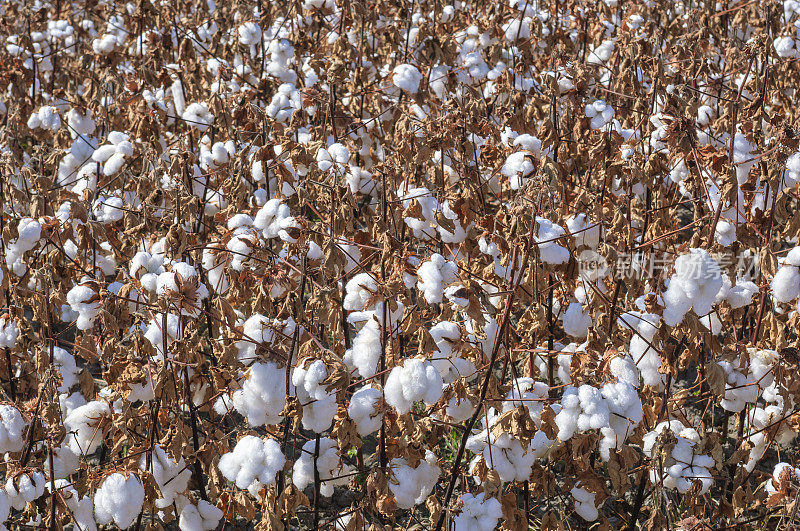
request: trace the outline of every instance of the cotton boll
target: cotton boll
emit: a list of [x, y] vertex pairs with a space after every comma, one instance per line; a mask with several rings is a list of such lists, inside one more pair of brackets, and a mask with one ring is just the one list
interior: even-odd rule
[[245, 379], [241, 389], [237, 390], [233, 393], [232, 400], [234, 408], [245, 417], [251, 426], [257, 426], [278, 424], [281, 420], [280, 415], [284, 408], [286, 396], [285, 369], [281, 369], [273, 362], [256, 362], [245, 372]]
[[785, 264], [779, 267], [772, 280], [770, 286], [773, 298], [777, 301], [783, 303], [789, 303], [800, 296], [800, 268], [789, 264]]
[[[676, 442], [672, 450], [670, 458], [663, 463], [663, 468], [653, 468], [650, 475], [652, 483], [663, 483], [665, 488], [674, 489], [682, 494], [688, 492], [695, 480], [701, 483], [700, 494], [707, 492], [713, 483], [713, 478], [708, 469], [714, 467], [714, 461], [711, 456], [700, 454], [695, 454], [694, 450], [700, 439], [699, 435], [694, 429], [685, 427], [679, 420], [663, 421], [643, 437], [643, 451], [649, 457], [654, 457], [653, 449], [658, 438], [665, 430], [672, 432], [670, 438], [674, 436]], [[653, 466], [658, 467], [658, 463], [654, 459]]]
[[664, 321], [670, 326], [675, 326], [679, 324], [689, 309], [693, 309], [698, 316], [703, 316], [710, 313], [717, 294], [723, 285], [720, 269], [716, 261], [703, 249], [690, 249], [689, 253], [679, 256], [675, 263], [675, 273], [670, 279], [669, 286], [663, 297], [666, 306], [663, 315]]
[[569, 252], [567, 248], [562, 246], [557, 243], [560, 238], [566, 234], [565, 230], [560, 226], [542, 217], [536, 216], [536, 222], [538, 226], [538, 233], [534, 238], [540, 254], [540, 257], [543, 262], [555, 265], [566, 263], [569, 259]]
[[415, 402], [423, 400], [429, 405], [436, 403], [442, 395], [443, 379], [431, 363], [418, 359], [410, 358], [403, 361], [403, 365], [393, 368], [387, 379], [384, 390], [386, 402], [397, 410], [399, 414], [404, 414], [409, 412]]
[[577, 302], [572, 302], [561, 317], [564, 331], [568, 335], [577, 338], [583, 338], [587, 337], [589, 329], [592, 324], [592, 320], [588, 313], [585, 313], [581, 304]]
[[24, 445], [23, 433], [27, 425], [21, 414], [17, 408], [11, 405], [5, 404], [0, 404], [0, 452], [16, 452], [21, 450]]
[[158, 508], [170, 507], [179, 495], [186, 491], [191, 473], [182, 456], [177, 462], [171, 458], [161, 446], [157, 444], [153, 447], [149, 469], [147, 455], [143, 454], [140, 459], [139, 466], [141, 470], [152, 472], [162, 497], [157, 499], [155, 503]]
[[571, 491], [575, 504], [575, 510], [577, 514], [586, 521], [589, 522], [596, 520], [599, 515], [598, 509], [595, 505], [595, 493], [590, 492], [576, 485]]
[[[90, 494], [81, 497], [75, 488], [66, 480], [59, 479], [54, 483], [71, 514], [71, 519], [74, 520], [75, 528], [81, 531], [97, 531], [97, 527], [94, 516], [93, 505], [93, 501]], [[4, 521], [2, 507], [2, 501], [0, 501], [0, 522]], [[50, 491], [50, 483], [46, 486]]]
[[447, 285], [456, 281], [458, 277], [458, 267], [454, 262], [448, 261], [440, 254], [434, 253], [429, 260], [425, 262], [418, 268], [417, 273], [418, 280], [417, 287], [422, 293], [426, 301], [430, 304], [437, 303], [441, 303], [444, 292], [444, 289]]
[[590, 127], [596, 130], [601, 129], [613, 119], [615, 113], [613, 108], [601, 100], [597, 100], [591, 104], [585, 106], [585, 114], [590, 120]]
[[397, 501], [397, 506], [402, 509], [409, 509], [424, 502], [433, 490], [439, 477], [441, 471], [438, 466], [436, 457], [430, 450], [426, 450], [424, 460], [420, 460], [416, 467], [412, 468], [405, 458], [394, 458], [389, 462], [390, 472], [389, 488]]
[[400, 64], [395, 67], [392, 73], [392, 83], [398, 88], [412, 94], [418, 92], [420, 83], [424, 79], [418, 68], [413, 65], [407, 64]]
[[212, 531], [216, 529], [223, 515], [222, 510], [215, 506], [204, 500], [199, 500], [197, 506], [190, 504], [186, 505], [181, 512], [178, 525], [180, 531]]
[[78, 313], [77, 328], [80, 330], [87, 330], [93, 327], [95, 319], [100, 313], [101, 308], [100, 303], [99, 289], [98, 283], [92, 280], [85, 279], [82, 283], [75, 286], [67, 293], [66, 299], [72, 310]]
[[442, 377], [445, 383], [451, 383], [461, 376], [470, 380], [476, 376], [476, 368], [472, 362], [459, 356], [453, 347], [460, 343], [462, 339], [461, 331], [457, 323], [445, 321], [434, 324], [429, 332], [435, 343], [439, 354], [433, 354], [430, 361]]
[[238, 27], [238, 34], [239, 42], [244, 45], [251, 46], [259, 43], [262, 35], [261, 28], [255, 22], [246, 22]]
[[0, 348], [13, 348], [16, 344], [19, 334], [19, 329], [14, 321], [8, 314], [4, 314], [0, 319]]
[[357, 311], [366, 310], [374, 307], [376, 303], [379, 299], [375, 296], [378, 292], [378, 282], [374, 275], [367, 273], [359, 273], [351, 278], [345, 286], [345, 296], [343, 304], [344, 310]]
[[214, 120], [214, 116], [209, 111], [207, 104], [203, 103], [192, 103], [187, 107], [182, 116], [183, 120], [189, 125], [196, 128], [202, 132], [207, 130]]
[[72, 410], [64, 420], [64, 426], [67, 434], [65, 440], [69, 448], [77, 455], [89, 455], [96, 451], [103, 439], [103, 428], [99, 425], [111, 416], [111, 410], [105, 402], [95, 400]]
[[270, 438], [263, 438], [247, 435], [238, 441], [233, 451], [225, 454], [219, 459], [219, 469], [223, 476], [236, 484], [237, 488], [248, 490], [253, 496], [257, 496], [262, 487], [275, 484], [276, 476], [283, 468], [285, 463], [285, 458], [277, 441]]
[[18, 475], [8, 477], [5, 486], [5, 491], [13, 508], [19, 511], [24, 509], [27, 504], [36, 500], [44, 495], [47, 480], [44, 474], [38, 471], [24, 472]]
[[284, 241], [290, 242], [294, 240], [287, 231], [299, 228], [299, 224], [291, 214], [289, 207], [279, 199], [275, 198], [269, 200], [257, 213], [253, 223], [255, 227], [262, 230], [262, 234], [265, 239], [271, 239], [279, 237]]
[[67, 446], [60, 446], [62, 447], [53, 448], [53, 474], [56, 479], [62, 479], [66, 478], [78, 470], [79, 464], [79, 457]]
[[486, 493], [481, 494], [477, 497], [471, 494], [467, 493], [459, 497], [463, 505], [460, 513], [453, 518], [454, 529], [458, 531], [487, 531], [495, 529], [502, 515], [502, 508], [500, 502], [495, 498], [488, 497]]
[[381, 426], [384, 413], [379, 409], [383, 396], [381, 391], [370, 386], [366, 386], [357, 390], [351, 397], [348, 407], [348, 416], [355, 422], [358, 433], [363, 437], [371, 434], [377, 431]]
[[503, 165], [500, 170], [501, 174], [509, 178], [510, 187], [514, 190], [521, 189], [525, 181], [533, 175], [535, 171], [534, 160], [531, 153], [524, 151], [520, 151], [511, 154], [507, 157]]
[[122, 529], [126, 529], [134, 523], [143, 506], [145, 493], [144, 488], [139, 478], [133, 474], [126, 476], [121, 473], [113, 473], [105, 478], [95, 495], [94, 501], [96, 521], [101, 525], [107, 525], [113, 523]]
[[351, 155], [349, 150], [341, 143], [335, 143], [325, 148], [320, 148], [316, 155], [316, 161], [320, 170], [327, 171], [332, 169], [339, 173], [344, 173], [350, 160]]
[[320, 433], [330, 428], [337, 410], [336, 396], [335, 392], [326, 391], [323, 381], [329, 376], [323, 360], [315, 360], [306, 368], [299, 366], [294, 368], [291, 379], [296, 389], [298, 399], [303, 406], [302, 426], [306, 429]]
[[[351, 471], [350, 467], [341, 461], [336, 441], [323, 436], [319, 441], [319, 451], [316, 461], [320, 482], [320, 493], [327, 498], [333, 494], [335, 485], [346, 485], [349, 481], [348, 475]], [[315, 440], [310, 440], [304, 444], [300, 457], [295, 463], [293, 467], [292, 481], [297, 488], [301, 490], [314, 483], [314, 470]]]
[[91, 117], [91, 112], [89, 109], [85, 109], [83, 115], [78, 109], [72, 108], [67, 115], [67, 121], [70, 128], [70, 132], [73, 138], [77, 137], [79, 135], [90, 135], [94, 132], [96, 127], [94, 122]]

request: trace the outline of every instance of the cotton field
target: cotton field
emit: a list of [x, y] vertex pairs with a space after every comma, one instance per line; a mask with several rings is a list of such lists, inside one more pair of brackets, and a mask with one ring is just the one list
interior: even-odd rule
[[0, 529], [259, 530], [438, 531], [795, 529], [800, 523], [800, 62], [800, 2], [793, 0], [666, 1], [662, 0], [474, 0], [96, 1], [5, 0], [0, 12]]

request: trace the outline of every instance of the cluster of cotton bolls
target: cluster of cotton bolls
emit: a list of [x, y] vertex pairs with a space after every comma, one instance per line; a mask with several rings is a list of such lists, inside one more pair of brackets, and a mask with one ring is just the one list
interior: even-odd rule
[[[674, 489], [681, 493], [686, 493], [691, 489], [694, 482], [700, 482], [701, 486], [699, 493], [703, 494], [707, 492], [713, 483], [713, 478], [711, 470], [715, 465], [714, 459], [709, 455], [696, 453], [695, 449], [701, 440], [700, 436], [694, 428], [688, 427], [678, 420], [660, 422], [654, 429], [646, 434], [643, 439], [643, 450], [647, 456], [653, 458], [653, 464], [650, 473], [652, 483], [663, 483], [665, 488]], [[671, 448], [671, 452], [663, 460], [656, 454], [656, 448]]]
[[302, 424], [305, 429], [320, 433], [330, 428], [338, 408], [335, 391], [328, 391], [324, 383], [328, 376], [328, 370], [324, 362], [318, 359], [313, 361], [306, 367], [299, 365], [293, 369], [291, 379], [297, 393], [297, 397], [303, 406]]

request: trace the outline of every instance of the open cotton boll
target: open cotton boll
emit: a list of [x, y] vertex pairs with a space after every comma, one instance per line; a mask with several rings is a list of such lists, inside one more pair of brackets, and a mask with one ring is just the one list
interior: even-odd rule
[[592, 324], [592, 320], [588, 313], [584, 312], [582, 305], [578, 302], [572, 302], [561, 316], [564, 332], [571, 337], [579, 338], [583, 338], [587, 337], [589, 329]]
[[260, 314], [255, 314], [245, 320], [242, 326], [242, 339], [234, 343], [237, 350], [237, 357], [240, 362], [247, 366], [258, 360], [258, 353], [259, 345], [273, 347], [279, 345], [282, 340], [290, 340], [294, 335], [297, 324], [290, 316], [287, 320], [272, 319]]
[[441, 471], [437, 463], [437, 458], [430, 450], [426, 450], [424, 459], [419, 461], [418, 465], [414, 468], [410, 466], [407, 460], [403, 458], [394, 458], [389, 463], [390, 471], [389, 487], [400, 509], [409, 509], [424, 502], [433, 490], [438, 480]]
[[560, 226], [542, 217], [536, 216], [536, 222], [538, 226], [538, 233], [534, 238], [542, 261], [549, 264], [556, 265], [566, 263], [569, 259], [569, 252], [566, 247], [559, 245], [558, 240], [566, 234], [565, 230]]
[[485, 492], [476, 496], [469, 493], [463, 494], [459, 499], [463, 505], [459, 514], [453, 517], [453, 526], [454, 531], [487, 531], [495, 529], [502, 515], [502, 508], [500, 502], [495, 498], [489, 497]]
[[558, 438], [562, 441], [568, 440], [578, 431], [586, 431], [592, 429], [598, 429], [609, 426], [610, 411], [600, 389], [587, 385], [582, 385], [578, 388], [568, 386], [564, 391], [560, 404], [562, 409], [556, 416], [554, 420], [559, 429]]
[[339, 173], [344, 173], [350, 160], [351, 154], [347, 147], [340, 143], [335, 143], [325, 148], [321, 148], [317, 151], [316, 160], [318, 166], [320, 170], [325, 171], [332, 169]]
[[609, 427], [600, 428], [603, 438], [600, 442], [600, 450], [601, 458], [605, 461], [610, 460], [610, 449], [620, 448], [624, 442], [633, 432], [643, 418], [643, 411], [640, 398], [635, 387], [626, 382], [604, 384], [601, 392], [610, 413], [609, 420]]
[[348, 415], [354, 422], [359, 435], [363, 437], [371, 434], [375, 432], [380, 428], [384, 414], [380, 406], [383, 399], [383, 392], [370, 386], [366, 386], [357, 390], [351, 397], [348, 407]]
[[76, 325], [79, 330], [87, 330], [92, 328], [95, 320], [101, 309], [98, 283], [92, 280], [85, 279], [82, 283], [75, 286], [67, 293], [66, 299], [72, 310], [78, 313], [78, 317]]
[[24, 445], [23, 433], [27, 425], [18, 409], [13, 406], [6, 404], [0, 404], [0, 453], [21, 451]]
[[257, 426], [278, 424], [281, 420], [281, 416], [286, 400], [286, 378], [285, 369], [280, 368], [273, 362], [255, 362], [245, 373], [245, 378], [241, 388], [233, 392], [232, 401], [235, 410], [246, 417], [248, 423], [252, 426]]
[[800, 296], [800, 267], [784, 261], [784, 263], [779, 267], [772, 280], [770, 285], [772, 297], [777, 301], [783, 303], [789, 303]]
[[31, 471], [8, 477], [5, 486], [5, 492], [8, 496], [13, 508], [17, 510], [23, 510], [27, 504], [36, 500], [44, 495], [47, 479], [43, 473], [38, 471]]
[[443, 394], [443, 382], [442, 378], [434, 366], [429, 362], [414, 358], [405, 359], [402, 366], [394, 367], [387, 378], [384, 393], [387, 404], [395, 408], [399, 414], [404, 414], [409, 412], [415, 402], [422, 400], [429, 405], [436, 403]]
[[766, 482], [765, 490], [769, 496], [779, 492], [785, 483], [789, 482], [794, 485], [800, 484], [800, 468], [794, 467], [788, 463], [784, 462], [779, 462], [774, 467], [771, 479]]
[[521, 189], [527, 179], [531, 177], [535, 171], [534, 159], [531, 153], [526, 151], [520, 151], [511, 154], [507, 157], [500, 171], [502, 175], [508, 177], [510, 186], [513, 190], [517, 190]]
[[586, 214], [582, 213], [578, 214], [567, 218], [567, 230], [572, 234], [575, 239], [575, 243], [577, 247], [587, 247], [591, 249], [596, 249], [599, 245], [601, 234], [601, 228], [600, 224], [589, 220]]
[[13, 348], [16, 344], [19, 334], [19, 329], [13, 319], [8, 314], [4, 314], [0, 319], [0, 348]]
[[655, 339], [661, 319], [657, 314], [630, 311], [623, 314], [618, 320], [621, 327], [627, 328], [633, 331], [628, 348], [631, 356], [640, 372], [644, 385], [660, 387], [664, 384], [666, 376], [657, 371], [661, 364], [661, 356], [659, 352], [660, 342]]
[[[327, 498], [333, 494], [335, 486], [349, 484], [348, 474], [352, 471], [350, 467], [344, 463], [340, 458], [336, 441], [323, 436], [319, 441], [319, 451], [316, 463], [320, 481], [320, 493]], [[293, 467], [292, 481], [297, 488], [301, 490], [314, 483], [314, 458], [316, 441], [312, 439], [306, 442], [303, 447], [302, 452]]]
[[286, 231], [294, 229], [299, 229], [299, 225], [291, 213], [288, 205], [284, 204], [280, 199], [274, 198], [268, 201], [257, 213], [252, 224], [257, 228], [262, 230], [263, 237], [266, 239], [272, 239], [278, 237], [287, 242], [292, 242], [296, 240]]
[[[720, 403], [723, 408], [729, 411], [738, 412], [743, 410], [748, 403], [755, 404], [762, 392], [774, 382], [774, 375], [772, 371], [780, 356], [776, 351], [767, 349], [758, 349], [750, 347], [746, 350], [749, 357], [749, 366], [735, 366], [731, 362], [723, 360], [717, 363], [726, 373], [726, 383], [724, 395]], [[744, 361], [740, 360], [740, 365]]]
[[345, 296], [343, 306], [345, 310], [356, 311], [361, 311], [373, 308], [379, 299], [375, 296], [378, 292], [378, 282], [374, 275], [369, 273], [364, 272], [354, 276], [349, 280], [345, 286]]
[[575, 512], [586, 521], [589, 522], [596, 520], [599, 515], [598, 509], [595, 505], [595, 493], [590, 492], [578, 486], [577, 486], [570, 490], [574, 500]]
[[749, 411], [746, 417], [750, 424], [745, 437], [752, 445], [747, 462], [744, 467], [748, 473], [752, 472], [759, 461], [765, 456], [768, 446], [774, 443], [780, 448], [787, 448], [795, 438], [796, 434], [787, 420], [788, 414], [782, 405], [769, 405], [765, 407], [756, 407]]
[[143, 454], [140, 459], [139, 466], [142, 471], [151, 471], [162, 496], [154, 502], [158, 508], [164, 508], [170, 506], [180, 494], [186, 491], [191, 473], [182, 456], [177, 462], [171, 458], [161, 446], [156, 444], [153, 449], [150, 461], [152, 468], [148, 468], [147, 455]]
[[585, 116], [590, 119], [590, 127], [596, 130], [601, 129], [613, 119], [615, 113], [613, 108], [602, 100], [596, 100], [596, 101], [585, 106]]
[[375, 373], [381, 352], [382, 333], [380, 324], [376, 318], [370, 318], [364, 322], [363, 326], [358, 331], [353, 340], [352, 347], [345, 353], [344, 360], [349, 367], [354, 367], [362, 377], [369, 377]]
[[23, 218], [18, 221], [17, 228], [18, 236], [16, 240], [11, 241], [5, 248], [5, 258], [6, 264], [11, 273], [19, 277], [24, 276], [28, 269], [27, 265], [23, 259], [25, 253], [34, 249], [38, 244], [41, 237], [41, 225], [38, 220], [30, 218]]
[[436, 345], [438, 352], [431, 355], [430, 361], [442, 377], [444, 382], [449, 384], [459, 377], [464, 377], [471, 381], [476, 375], [476, 368], [472, 362], [459, 356], [453, 346], [460, 346], [462, 338], [461, 330], [456, 322], [442, 321], [433, 326], [429, 332]]
[[[93, 502], [90, 492], [81, 497], [77, 490], [65, 479], [59, 479], [55, 481], [55, 485], [58, 490], [60, 497], [65, 503], [67, 508], [71, 514], [71, 519], [75, 525], [75, 529], [82, 531], [97, 531], [97, 527], [94, 516], [93, 506]], [[2, 501], [0, 501], [0, 522], [4, 521], [2, 507]], [[47, 490], [52, 492], [50, 483], [48, 481]]]
[[121, 473], [114, 473], [106, 477], [94, 496], [95, 514], [97, 523], [101, 525], [108, 525], [113, 523], [121, 529], [126, 529], [132, 525], [142, 510], [145, 494], [144, 488], [139, 478], [134, 473], [127, 476]]
[[28, 118], [27, 125], [29, 129], [34, 130], [39, 128], [48, 129], [54, 132], [58, 130], [61, 126], [61, 119], [56, 108], [51, 106], [41, 106], [41, 107]]
[[96, 451], [103, 439], [103, 430], [100, 424], [111, 416], [111, 411], [107, 403], [95, 400], [72, 410], [64, 420], [66, 435], [65, 441], [69, 448], [77, 455], [89, 455]]
[[396, 87], [409, 93], [414, 94], [418, 92], [420, 83], [423, 79], [422, 74], [416, 66], [408, 64], [400, 64], [395, 67], [392, 72], [392, 82]]
[[225, 454], [220, 458], [218, 466], [220, 471], [225, 478], [235, 483], [238, 489], [247, 489], [253, 496], [257, 496], [263, 486], [274, 485], [277, 473], [283, 469], [285, 462], [285, 458], [277, 441], [270, 438], [261, 438], [251, 435], [247, 435], [238, 441], [233, 451]]
[[589, 52], [587, 59], [587, 64], [598, 65], [603, 65], [609, 60], [615, 48], [614, 41], [609, 39], [610, 40], [605, 40], [599, 45]]
[[723, 286], [722, 276], [719, 266], [706, 250], [694, 248], [688, 253], [680, 256], [675, 260], [675, 273], [670, 279], [669, 287], [663, 296], [665, 307], [663, 314], [664, 321], [670, 326], [677, 326], [689, 310], [693, 309], [698, 316], [704, 316], [711, 312], [717, 294]]
[[185, 110], [181, 118], [189, 125], [196, 128], [202, 132], [207, 130], [214, 120], [214, 116], [209, 111], [207, 104], [195, 102], [189, 105]]
[[[276, 121], [280, 123], [285, 123], [291, 119], [295, 111], [303, 109], [302, 98], [300, 92], [293, 83], [284, 83], [278, 87], [277, 91], [273, 96], [270, 103], [266, 108], [266, 113]], [[263, 176], [262, 179], [257, 181], [263, 181]]]
[[238, 38], [240, 43], [247, 46], [251, 46], [260, 43], [262, 31], [258, 24], [248, 21], [238, 27]]
[[188, 503], [183, 509], [180, 514], [178, 525], [180, 531], [212, 531], [216, 529], [223, 515], [223, 511], [205, 500], [199, 500], [196, 506]]
[[60, 446], [62, 447], [53, 448], [53, 474], [56, 479], [63, 479], [76, 472], [79, 466], [79, 457], [67, 446]]
[[302, 425], [306, 429], [320, 433], [330, 428], [338, 408], [336, 400], [336, 393], [327, 391], [323, 383], [328, 376], [327, 368], [322, 360], [315, 360], [306, 368], [299, 366], [294, 368], [292, 374], [292, 382], [296, 389], [297, 397], [303, 407]]
[[455, 262], [446, 260], [441, 254], [434, 253], [428, 261], [422, 263], [417, 270], [417, 287], [422, 293], [426, 301], [430, 304], [437, 303], [441, 303], [444, 292], [444, 288], [458, 279], [458, 267]]

